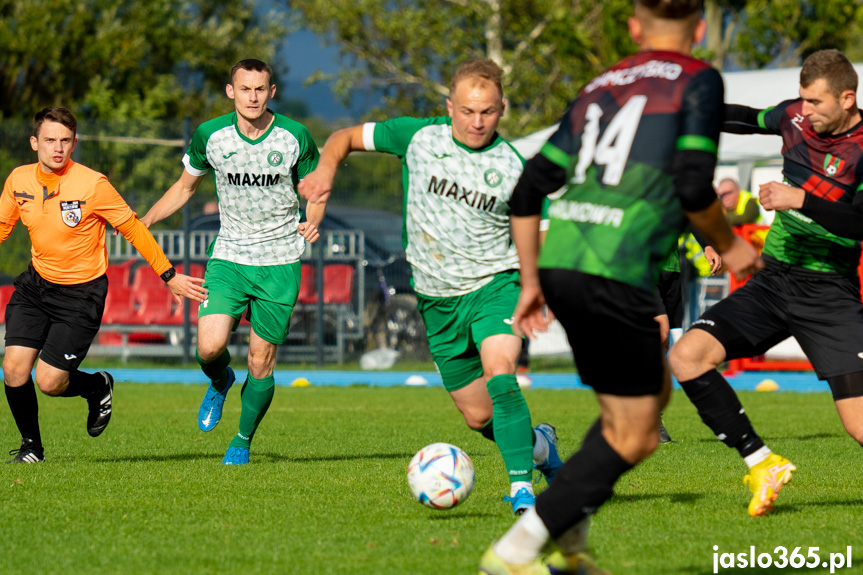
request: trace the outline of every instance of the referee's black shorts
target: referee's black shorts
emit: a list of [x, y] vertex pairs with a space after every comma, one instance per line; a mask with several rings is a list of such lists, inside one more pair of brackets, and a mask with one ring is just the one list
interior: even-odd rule
[[15, 288], [5, 312], [6, 329], [5, 346], [20, 346], [41, 350], [40, 359], [49, 365], [65, 371], [75, 371], [85, 357], [99, 329], [106, 299], [108, 283], [107, 277], [103, 276], [82, 284], [64, 285], [48, 282], [37, 273], [31, 264], [28, 269], [14, 280]]
[[540, 269], [540, 277], [542, 289], [549, 307], [566, 332], [581, 380], [599, 393], [622, 396], [658, 395], [663, 387], [665, 365], [658, 324], [655, 320], [658, 295], [624, 283], [572, 270], [554, 269]]
[[790, 336], [794, 336], [821, 379], [863, 371], [863, 312], [858, 279], [831, 273], [817, 272], [783, 263], [764, 255], [765, 268], [757, 273], [743, 286], [704, 312], [690, 328], [704, 330], [714, 336], [725, 348], [727, 360], [760, 355]]

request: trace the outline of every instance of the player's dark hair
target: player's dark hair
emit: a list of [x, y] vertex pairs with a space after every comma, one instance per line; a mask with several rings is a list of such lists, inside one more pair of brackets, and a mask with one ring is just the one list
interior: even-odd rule
[[498, 64], [491, 60], [486, 58], [476, 58], [467, 61], [459, 65], [453, 73], [451, 84], [451, 93], [454, 91], [457, 84], [460, 80], [467, 78], [480, 78], [492, 82], [498, 89], [501, 95], [503, 94], [502, 83], [503, 71]]
[[35, 114], [33, 122], [33, 131], [34, 137], [38, 138], [40, 129], [43, 123], [47, 121], [58, 123], [73, 131], [73, 138], [77, 132], [77, 121], [72, 112], [65, 108], [61, 107], [51, 106], [43, 109]]
[[268, 85], [273, 86], [273, 69], [266, 63], [257, 59], [245, 59], [236, 63], [232, 68], [230, 74], [230, 83], [233, 84], [234, 77], [237, 71], [241, 69], [248, 71], [265, 72], [268, 76]]
[[858, 83], [858, 76], [853, 66], [846, 56], [836, 49], [819, 50], [807, 57], [803, 64], [800, 74], [800, 86], [806, 88], [819, 79], [825, 79], [831, 93], [837, 97], [849, 89], [856, 94]]
[[703, 0], [636, 0], [636, 4], [648, 9], [653, 16], [660, 19], [673, 20], [685, 19], [697, 14], [700, 15], [703, 11]]

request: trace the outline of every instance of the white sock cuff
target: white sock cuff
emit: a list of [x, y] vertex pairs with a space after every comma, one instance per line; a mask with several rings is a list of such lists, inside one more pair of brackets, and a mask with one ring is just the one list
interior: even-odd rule
[[764, 446], [755, 452], [743, 458], [748, 467], [751, 468], [765, 460], [772, 452], [767, 446]]

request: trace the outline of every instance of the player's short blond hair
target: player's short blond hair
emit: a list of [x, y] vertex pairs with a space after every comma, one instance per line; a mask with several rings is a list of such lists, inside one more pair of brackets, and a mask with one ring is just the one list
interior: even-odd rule
[[502, 97], [503, 93], [502, 83], [503, 71], [499, 65], [493, 61], [487, 58], [476, 58], [467, 61], [459, 65], [453, 73], [451, 84], [451, 95], [455, 90], [456, 85], [462, 80], [468, 78], [481, 79], [494, 83]]
[[800, 86], [806, 88], [819, 79], [825, 79], [829, 90], [835, 97], [839, 97], [843, 92], [850, 90], [856, 94], [858, 83], [858, 76], [853, 66], [846, 56], [839, 51], [834, 49], [816, 51], [804, 60], [800, 75]]

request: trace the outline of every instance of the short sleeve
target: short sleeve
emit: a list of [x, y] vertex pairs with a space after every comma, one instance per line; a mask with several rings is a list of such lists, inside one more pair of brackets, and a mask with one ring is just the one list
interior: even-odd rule
[[446, 122], [446, 118], [432, 118], [422, 119], [410, 117], [400, 117], [372, 124], [373, 136], [371, 140], [373, 148], [367, 146], [368, 140], [365, 135], [367, 123], [364, 127], [364, 142], [370, 151], [376, 151], [393, 154], [400, 157], [406, 155], [409, 144], [417, 131], [427, 126]]
[[300, 151], [297, 166], [297, 175], [301, 178], [310, 173], [317, 167], [318, 161], [320, 156], [317, 145], [310, 133], [304, 126], [296, 135], [300, 146]]
[[194, 176], [201, 176], [206, 174], [211, 167], [206, 155], [206, 147], [208, 136], [206, 132], [199, 127], [194, 133], [189, 146], [183, 159], [183, 163], [187, 171]]

